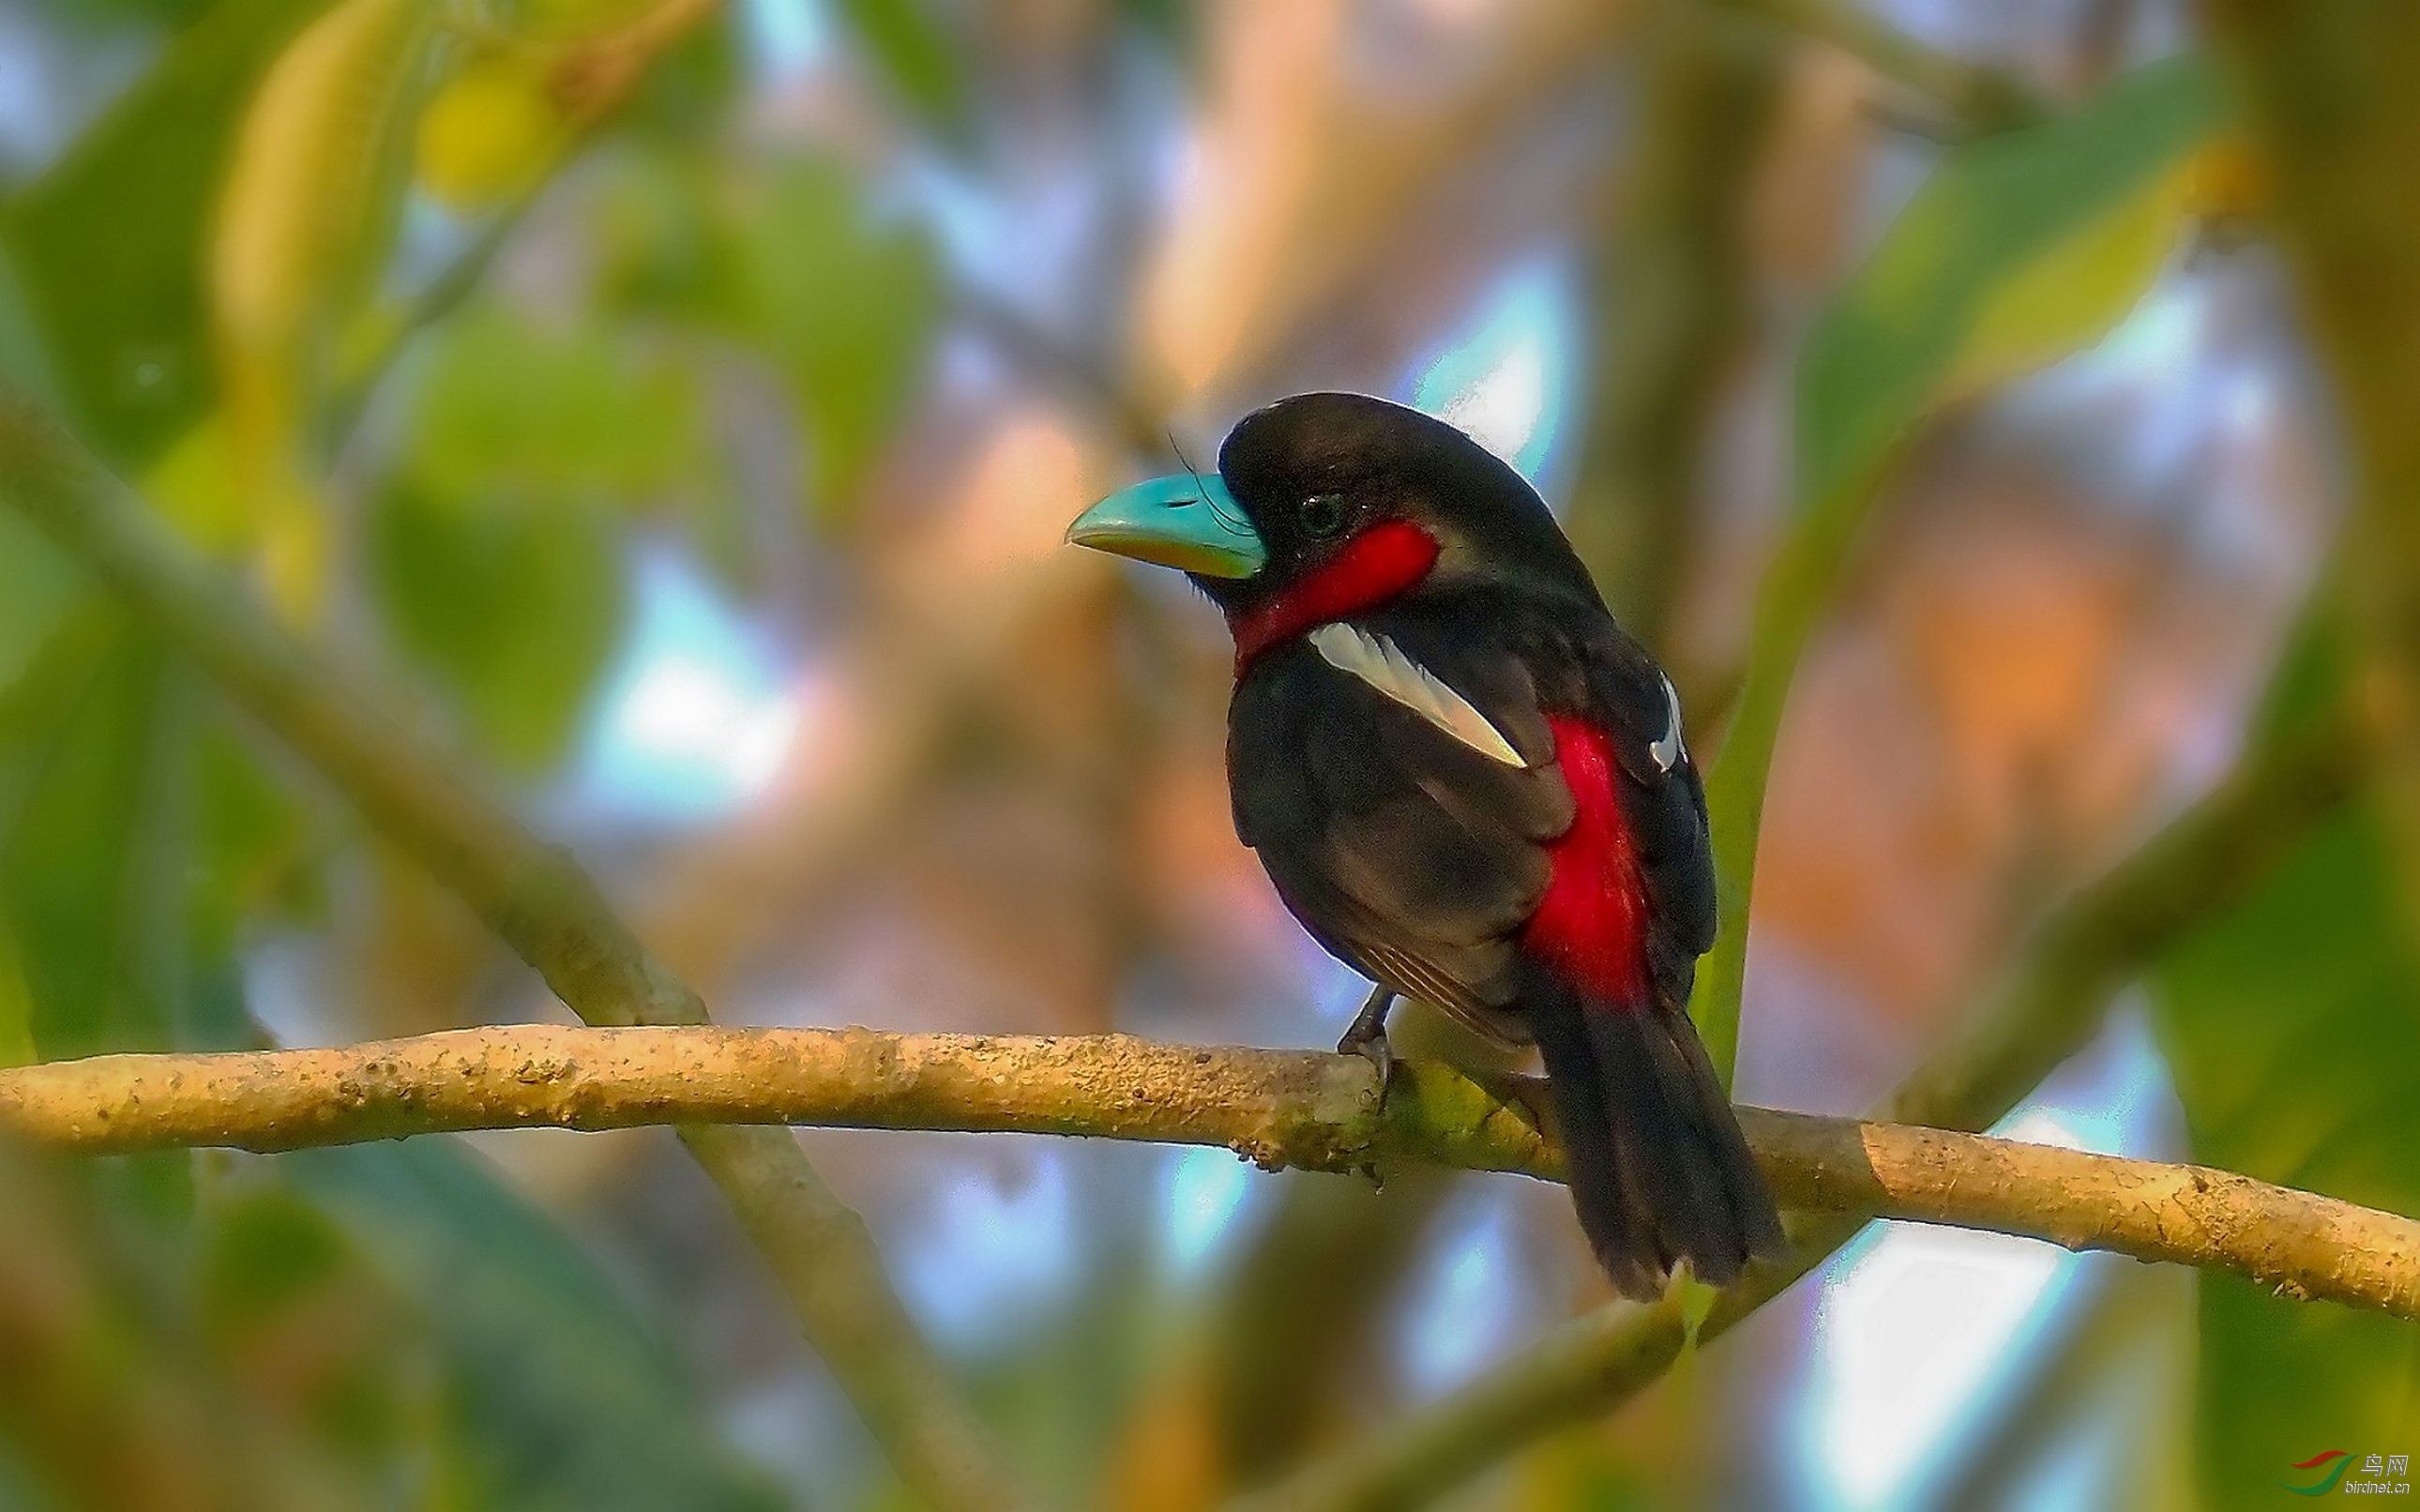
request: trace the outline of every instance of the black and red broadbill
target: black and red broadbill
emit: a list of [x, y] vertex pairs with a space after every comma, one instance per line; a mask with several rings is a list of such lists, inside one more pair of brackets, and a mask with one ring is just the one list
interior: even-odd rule
[[1237, 652], [1227, 754], [1235, 824], [1294, 915], [1321, 945], [1378, 985], [1342, 1049], [1377, 1048], [1393, 995], [1422, 997], [1496, 1041], [1538, 1044], [1554, 1097], [1579, 1220], [1609, 1278], [1627, 1296], [1655, 1297], [1677, 1262], [1715, 1286], [1735, 1281], [1749, 1257], [1783, 1249], [1775, 1206], [1686, 1012], [1697, 960], [1715, 935], [1715, 898], [1704, 800], [1670, 685], [1648, 653], [1616, 624], [1544, 501], [1513, 470], [1449, 424], [1367, 395], [1308, 393], [1252, 412], [1225, 440], [1216, 476], [1176, 475], [1127, 488], [1088, 510], [1068, 531], [1077, 543], [1187, 571], [1226, 613]]

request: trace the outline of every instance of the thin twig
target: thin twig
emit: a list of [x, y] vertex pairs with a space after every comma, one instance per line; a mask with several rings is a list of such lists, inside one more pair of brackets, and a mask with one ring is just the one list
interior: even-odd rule
[[557, 62], [548, 91], [562, 118], [564, 128], [545, 164], [491, 211], [475, 237], [380, 329], [366, 351], [356, 356], [335, 381], [321, 427], [333, 451], [349, 435], [377, 386], [413, 335], [451, 314], [481, 285], [490, 266], [561, 170], [587, 146], [633, 97], [656, 60], [721, 12], [722, 0], [668, 0], [621, 28], [571, 46]]
[[551, 92], [576, 131], [586, 131], [626, 105], [655, 61], [721, 11], [722, 0], [666, 0], [622, 28], [576, 46], [559, 62], [550, 82]]
[[1970, 61], [1939, 50], [1900, 30], [1855, 0], [1730, 0], [1734, 5], [1855, 57], [1878, 77], [1901, 87], [1947, 114], [1958, 135], [1984, 135], [2034, 123], [2049, 114], [2047, 103], [2033, 85], [2009, 69]]
[[1133, 387], [1095, 360], [1063, 341], [995, 292], [970, 286], [958, 292], [958, 312], [973, 328], [1019, 366], [1077, 393], [1096, 408], [1123, 445], [1138, 456], [1161, 462], [1171, 449], [1165, 417]]
[[[149, 617], [240, 704], [312, 764], [380, 830], [453, 889], [589, 1024], [702, 1025], [707, 1015], [697, 995], [651, 958], [567, 851], [542, 843], [515, 819], [478, 795], [442, 761], [209, 568], [102, 468], [21, 396], [0, 388], [0, 501], [24, 514], [134, 609]], [[720, 1186], [778, 1275], [817, 1348], [905, 1480], [937, 1506], [988, 1509], [1016, 1503], [986, 1436], [890, 1287], [861, 1220], [829, 1190], [791, 1136], [778, 1129], [685, 1129], [681, 1138]]]

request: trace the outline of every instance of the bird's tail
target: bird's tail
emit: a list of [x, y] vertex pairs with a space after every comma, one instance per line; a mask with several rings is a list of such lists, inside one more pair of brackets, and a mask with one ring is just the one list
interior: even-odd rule
[[1721, 1287], [1737, 1280], [1750, 1256], [1779, 1257], [1786, 1248], [1774, 1202], [1693, 1026], [1678, 1007], [1619, 1005], [1595, 1001], [1557, 982], [1524, 996], [1556, 1103], [1570, 1184], [1582, 1228], [1614, 1287], [1624, 1295], [1649, 1301], [1660, 1295], [1671, 1267], [1685, 1257], [1698, 1279]]

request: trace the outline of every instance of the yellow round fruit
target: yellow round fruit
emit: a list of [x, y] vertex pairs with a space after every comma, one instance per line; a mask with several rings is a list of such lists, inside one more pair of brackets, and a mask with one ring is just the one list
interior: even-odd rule
[[504, 201], [535, 182], [559, 146], [567, 127], [548, 92], [544, 72], [527, 61], [507, 57], [489, 57], [468, 64], [440, 89], [422, 114], [417, 132], [417, 176], [424, 190], [438, 202], [457, 211], [478, 210]]

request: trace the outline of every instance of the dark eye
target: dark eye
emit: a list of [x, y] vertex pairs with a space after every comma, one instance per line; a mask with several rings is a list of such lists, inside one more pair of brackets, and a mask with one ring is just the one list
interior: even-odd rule
[[1302, 501], [1297, 512], [1298, 525], [1305, 535], [1313, 539], [1324, 539], [1333, 536], [1343, 527], [1347, 515], [1346, 501], [1339, 495], [1323, 493], [1311, 496]]

